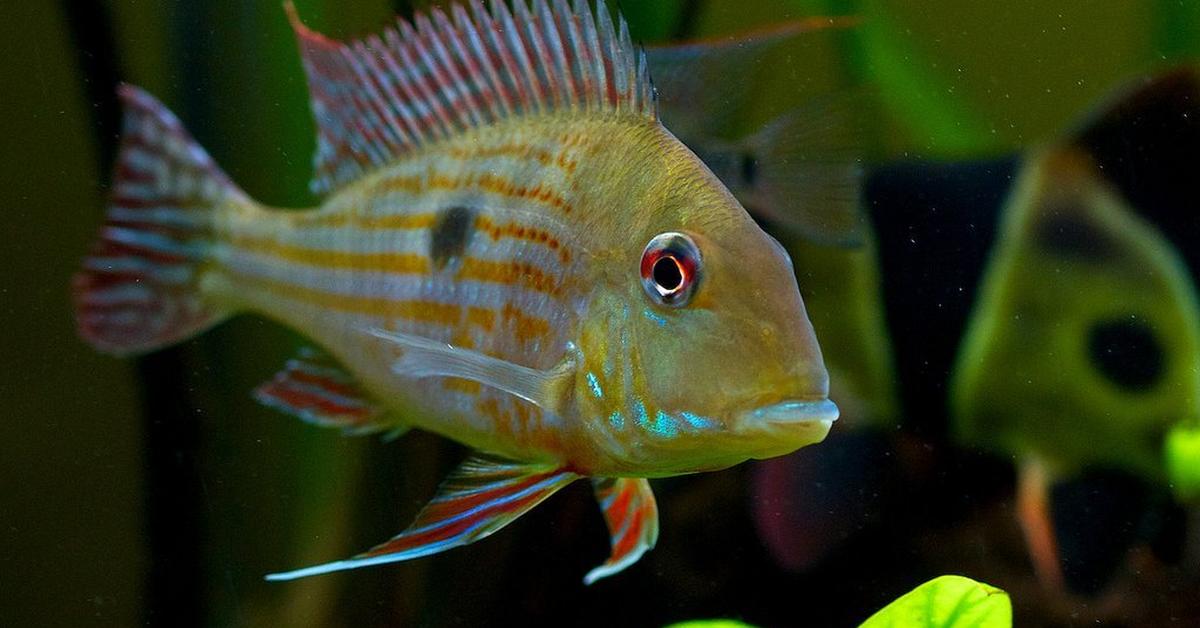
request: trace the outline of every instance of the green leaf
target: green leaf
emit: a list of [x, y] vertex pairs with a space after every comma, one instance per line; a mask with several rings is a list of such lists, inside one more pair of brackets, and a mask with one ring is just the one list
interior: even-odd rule
[[1178, 498], [1185, 502], [1200, 502], [1200, 425], [1177, 425], [1167, 436], [1165, 448], [1166, 465], [1169, 480]]
[[1008, 595], [1000, 589], [960, 576], [947, 575], [936, 578], [907, 593], [862, 623], [861, 628], [911, 627], [950, 628], [993, 628], [1010, 627], [1012, 623], [1012, 610]]
[[730, 619], [707, 619], [703, 620], [692, 620], [675, 623], [664, 628], [755, 628], [753, 625]]

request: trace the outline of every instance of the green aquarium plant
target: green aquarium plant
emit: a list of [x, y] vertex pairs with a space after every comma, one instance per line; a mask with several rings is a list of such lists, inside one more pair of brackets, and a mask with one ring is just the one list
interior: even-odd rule
[[1000, 628], [1012, 626], [1012, 606], [1007, 593], [1000, 589], [962, 576], [946, 575], [931, 580], [902, 596], [867, 619], [860, 628], [920, 627], [931, 628]]
[[[900, 597], [867, 619], [859, 628], [1003, 628], [1012, 626], [1012, 607], [1008, 594], [1001, 589], [962, 576], [944, 575], [927, 582]], [[665, 628], [755, 628], [750, 624], [731, 619], [688, 620], [670, 625]]]
[[665, 628], [755, 628], [752, 624], [748, 624], [734, 619], [706, 619], [704, 620], [692, 620], [675, 623], [668, 626]]
[[1177, 424], [1168, 434], [1165, 444], [1165, 453], [1167, 476], [1175, 494], [1179, 500], [1188, 503], [1200, 503], [1200, 422]]

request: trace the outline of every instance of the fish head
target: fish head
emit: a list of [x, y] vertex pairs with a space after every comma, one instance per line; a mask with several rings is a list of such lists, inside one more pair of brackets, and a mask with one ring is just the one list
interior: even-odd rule
[[585, 416], [593, 416], [614, 452], [634, 472], [649, 476], [720, 469], [749, 459], [774, 457], [823, 440], [837, 416], [837, 408], [828, 398], [828, 374], [786, 250], [752, 220], [735, 198], [690, 151], [677, 142], [661, 149], [663, 172], [655, 172], [656, 161], [639, 168], [640, 176], [652, 181], [632, 181], [619, 201], [630, 205], [631, 220], [621, 227], [620, 237], [611, 243], [586, 320], [580, 346], [585, 358], [578, 389]]

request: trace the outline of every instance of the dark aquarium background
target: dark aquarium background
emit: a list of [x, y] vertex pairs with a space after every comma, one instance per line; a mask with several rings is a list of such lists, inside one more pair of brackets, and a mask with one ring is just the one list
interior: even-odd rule
[[[860, 239], [852, 243], [823, 243], [764, 221], [790, 249], [844, 415], [826, 442], [778, 459], [709, 474], [654, 481], [662, 523], [658, 546], [623, 574], [584, 587], [581, 576], [608, 556], [608, 534], [586, 483], [577, 483], [483, 542], [425, 559], [286, 583], [265, 583], [265, 573], [345, 557], [400, 532], [466, 452], [453, 442], [416, 432], [392, 442], [316, 428], [256, 404], [249, 395], [305, 343], [267, 320], [243, 316], [181, 346], [136, 359], [118, 360], [92, 352], [74, 333], [67, 286], [101, 222], [120, 118], [113, 87], [125, 80], [161, 97], [243, 190], [268, 205], [307, 207], [313, 131], [295, 40], [277, 0], [9, 2], [0, 27], [0, 626], [662, 625], [697, 618], [733, 618], [761, 626], [854, 626], [892, 599], [939, 574], [964, 574], [1009, 592], [1017, 625], [1200, 626], [1200, 202], [1200, 4], [1186, 0], [965, 3], [958, 0], [628, 0], [621, 4], [635, 38], [649, 45], [720, 36], [813, 16], [854, 16], [853, 26], [809, 34], [706, 84], [736, 113], [711, 129], [714, 137], [737, 138], [796, 108], [821, 115], [812, 102], [850, 102], [863, 169]], [[1021, 531], [1022, 480], [1031, 460], [1048, 461], [1061, 587], [1038, 578]], [[306, 24], [338, 38], [377, 32], [390, 17], [429, 5], [398, 0], [295, 0]]]

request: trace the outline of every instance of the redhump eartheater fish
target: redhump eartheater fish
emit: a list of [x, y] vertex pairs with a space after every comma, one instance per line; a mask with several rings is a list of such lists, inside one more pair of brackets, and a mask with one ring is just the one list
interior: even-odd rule
[[481, 452], [463, 463], [405, 532], [358, 557], [269, 577], [285, 579], [426, 555], [475, 541], [499, 529], [575, 479], [590, 477], [612, 535], [612, 555], [587, 581], [619, 571], [656, 543], [658, 517], [648, 478], [719, 469], [753, 458], [778, 456], [823, 439], [838, 413], [827, 397], [827, 375], [785, 251], [759, 228], [712, 173], [659, 123], [644, 56], [632, 45], [623, 19], [615, 25], [604, 4], [515, 1], [511, 12], [502, 1], [436, 10], [365, 40], [339, 44], [307, 29], [291, 13], [310, 86], [318, 133], [314, 189], [329, 194], [321, 208], [299, 212], [262, 207], [236, 188], [163, 106], [135, 87], [120, 88], [127, 111], [108, 221], [74, 284], [79, 332], [98, 349], [119, 354], [150, 351], [185, 339], [240, 311], [275, 319], [309, 336], [322, 352], [307, 352], [257, 392], [259, 400], [315, 423], [363, 433], [416, 427], [442, 434]]

